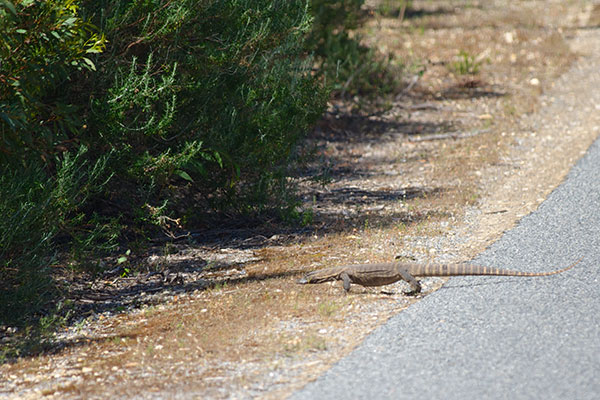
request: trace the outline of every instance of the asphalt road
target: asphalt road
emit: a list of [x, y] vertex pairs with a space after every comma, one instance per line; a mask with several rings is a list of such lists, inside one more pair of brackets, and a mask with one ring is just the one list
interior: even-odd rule
[[541, 278], [461, 277], [452, 279], [441, 289], [397, 315], [370, 335], [353, 353], [339, 362], [317, 380], [293, 395], [293, 399], [374, 399], [397, 398], [450, 399], [600, 399], [600, 139], [572, 169], [564, 183], [545, 200], [536, 212], [529, 215], [473, 262], [479, 264], [505, 268], [533, 271], [546, 271], [568, 265], [583, 256], [581, 263], [567, 273]]

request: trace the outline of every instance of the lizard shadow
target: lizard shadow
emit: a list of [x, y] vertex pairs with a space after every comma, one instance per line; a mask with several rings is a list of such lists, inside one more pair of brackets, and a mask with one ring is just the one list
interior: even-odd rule
[[[502, 285], [519, 282], [519, 279], [514, 277], [510, 278], [504, 278], [506, 279], [496, 281], [480, 282], [469, 283], [453, 284], [448, 282], [442, 285], [438, 290], [453, 289], [460, 289], [478, 287], [484, 287]], [[518, 278], [523, 278], [522, 276]]]
[[[424, 297], [434, 293], [439, 290], [444, 290], [465, 289], [477, 287], [488, 287], [500, 285], [506, 285], [511, 283], [515, 283], [519, 282], [519, 278], [514, 278], [505, 279], [501, 281], [493, 281], [472, 283], [456, 284], [451, 284], [447, 282], [443, 284], [437, 288], [432, 290], [425, 290], [417, 294], [416, 297]], [[402, 295], [408, 297], [415, 297], [415, 295], [410, 293], [410, 291], [400, 289], [396, 290], [387, 290], [383, 289], [378, 293], [389, 296]], [[368, 291], [363, 293], [368, 294]]]

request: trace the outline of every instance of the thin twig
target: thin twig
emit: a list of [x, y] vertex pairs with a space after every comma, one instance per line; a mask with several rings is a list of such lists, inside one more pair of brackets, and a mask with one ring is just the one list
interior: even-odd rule
[[402, 109], [411, 110], [438, 110], [447, 109], [444, 107], [442, 107], [430, 102], [415, 104], [411, 105], [397, 104], [395, 106]]

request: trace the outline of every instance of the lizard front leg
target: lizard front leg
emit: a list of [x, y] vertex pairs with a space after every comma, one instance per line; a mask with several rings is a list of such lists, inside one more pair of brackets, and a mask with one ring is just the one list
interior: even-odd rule
[[351, 281], [349, 276], [346, 272], [342, 272], [339, 277], [343, 282], [343, 287], [346, 293], [348, 293], [350, 289]]
[[410, 285], [412, 290], [410, 291], [404, 292], [404, 294], [409, 295], [415, 295], [421, 292], [421, 286], [418, 280], [414, 277], [406, 270], [400, 267], [397, 267], [397, 271], [401, 278], [405, 281]]

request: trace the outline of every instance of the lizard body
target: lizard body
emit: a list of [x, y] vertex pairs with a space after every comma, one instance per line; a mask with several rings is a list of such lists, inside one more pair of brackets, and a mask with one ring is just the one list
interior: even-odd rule
[[349, 291], [351, 283], [367, 286], [382, 286], [402, 280], [406, 281], [412, 288], [410, 294], [419, 293], [421, 289], [421, 285], [415, 277], [440, 276], [456, 276], [479, 275], [534, 277], [554, 275], [569, 270], [579, 263], [580, 259], [571, 265], [562, 269], [546, 272], [524, 272], [467, 264], [423, 264], [398, 262], [394, 263], [383, 263], [350, 265], [320, 269], [307, 274], [297, 282], [302, 284], [321, 283], [329, 281], [342, 280], [345, 291]]

